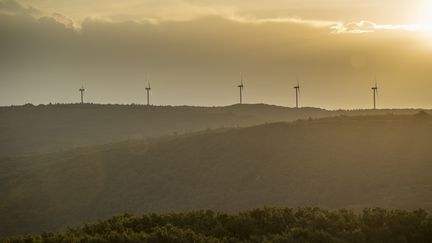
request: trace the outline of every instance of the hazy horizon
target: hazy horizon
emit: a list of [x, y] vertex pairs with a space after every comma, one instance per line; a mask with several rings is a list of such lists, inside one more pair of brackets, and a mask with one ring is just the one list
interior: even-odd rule
[[83, 85], [87, 88], [86, 101], [97, 103], [146, 103], [145, 78], [148, 74], [152, 87], [151, 104], [162, 105], [223, 106], [237, 103], [240, 72], [245, 74], [244, 103], [263, 103], [290, 107], [294, 106], [296, 80], [300, 80], [301, 90], [300, 106], [329, 109], [368, 109], [372, 107], [372, 86], [377, 78], [379, 89], [378, 108], [432, 108], [432, 85], [430, 71], [432, 67], [432, 4], [424, 0], [395, 2], [385, 1], [345, 1], [335, 0], [323, 2], [315, 0], [301, 1], [292, 0], [288, 1], [273, 0], [265, 2], [220, 1], [216, 4], [209, 1], [178, 0], [148, 1], [74, 1], [0, 0], [0, 86], [0, 105], [71, 103], [79, 101], [79, 88]]

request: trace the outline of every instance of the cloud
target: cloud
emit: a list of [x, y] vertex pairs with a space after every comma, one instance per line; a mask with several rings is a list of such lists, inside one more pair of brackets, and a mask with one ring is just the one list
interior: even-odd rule
[[0, 13], [9, 14], [20, 14], [33, 15], [37, 15], [42, 14], [42, 11], [38, 9], [31, 6], [24, 6], [18, 2], [14, 0], [4, 0], [0, 1]]
[[21, 15], [31, 17], [37, 20], [48, 21], [54, 21], [57, 23], [62, 24], [65, 28], [70, 29], [77, 31], [80, 29], [80, 24], [68, 17], [62, 14], [55, 12], [51, 14], [39, 9], [32, 6], [26, 6], [15, 0], [2, 0], [0, 3], [0, 14], [13, 15]]
[[57, 22], [63, 24], [66, 28], [70, 29], [77, 30], [77, 31], [81, 29], [81, 25], [77, 23], [73, 20], [72, 19], [65, 16], [59, 13], [54, 13], [50, 16]]
[[352, 33], [357, 34], [375, 32], [373, 31], [377, 30], [377, 26], [375, 23], [368, 21], [361, 21], [359, 22], [341, 23], [333, 26], [331, 27], [332, 33], [340, 34], [345, 33]]
[[[165, 10], [161, 11], [159, 4], [151, 3], [149, 7], [157, 9], [159, 13], [151, 17], [143, 17], [138, 14], [133, 12], [128, 14], [116, 14], [101, 13], [86, 17], [82, 22], [89, 20], [111, 23], [133, 22], [143, 24], [158, 24], [166, 22], [189, 21], [196, 19], [200, 19], [213, 16], [214, 17], [226, 19], [232, 21], [243, 23], [260, 24], [270, 23], [293, 24], [305, 25], [318, 28], [334, 26], [339, 23], [334, 21], [310, 20], [293, 17], [289, 18], [263, 18], [247, 17], [236, 14], [234, 9], [223, 7], [214, 7], [204, 6], [200, 4], [192, 4], [186, 1], [174, 1], [177, 7], [184, 10], [171, 10], [167, 12]], [[58, 12], [50, 13], [38, 9], [31, 6], [25, 6], [14, 0], [5, 0], [0, 2], [0, 11], [7, 13], [11, 13], [15, 14], [19, 13], [28, 15], [38, 19], [51, 19], [65, 26], [66, 28], [78, 31], [82, 29], [81, 23], [65, 15]], [[172, 11], [176, 12], [174, 15]]]
[[414, 25], [416, 24], [408, 25], [398, 25], [386, 24], [388, 25], [377, 24], [370, 21], [365, 21], [363, 20], [358, 22], [340, 23], [334, 25], [330, 27], [332, 33], [339, 34], [358, 34], [375, 32], [380, 30], [409, 31], [422, 31], [431, 29], [427, 25]]
[[316, 20], [304, 19], [292, 17], [293, 18], [254, 18], [248, 17], [234, 16], [230, 16], [229, 19], [240, 22], [245, 23], [255, 23], [259, 24], [264, 23], [277, 23], [298, 24], [302, 24], [310, 26], [319, 28], [320, 27], [331, 27], [336, 25], [340, 23], [335, 21]]
[[[409, 25], [383, 25], [377, 24], [371, 21], [364, 20], [356, 22], [343, 22], [317, 18], [287, 17], [279, 16], [281, 17], [257, 17], [256, 13], [242, 11], [249, 5], [240, 2], [229, 4], [229, 2], [219, 2], [217, 5], [210, 1], [180, 0], [166, 0], [160, 1], [148, 0], [144, 1], [138, 0], [129, 0], [124, 2], [112, 1], [105, 1], [102, 6], [100, 1], [93, 2], [79, 1], [74, 6], [66, 5], [60, 1], [53, 1], [39, 2], [39, 4], [50, 4], [54, 6], [61, 7], [66, 11], [65, 6], [71, 7], [74, 12], [81, 12], [88, 15], [72, 16], [72, 17], [61, 11], [56, 11], [50, 13], [28, 5], [26, 6], [15, 0], [0, 0], [0, 13], [13, 14], [23, 14], [31, 16], [35, 18], [50, 18], [68, 28], [76, 31], [80, 31], [82, 23], [89, 19], [94, 20], [114, 23], [131, 22], [147, 24], [148, 23], [157, 24], [165, 22], [186, 21], [212, 16], [220, 17], [229, 20], [243, 23], [264, 24], [268, 23], [293, 24], [311, 26], [317, 28], [326, 28], [330, 33], [339, 34], [358, 34], [375, 32], [379, 30], [405, 30], [413, 31], [430, 30], [431, 26]], [[312, 2], [314, 6], [320, 6], [319, 9], [330, 7], [311, 1], [305, 5], [293, 0], [297, 7], [290, 10], [301, 11], [310, 8]], [[343, 6], [347, 2], [336, 0], [332, 6]], [[285, 6], [286, 1], [276, 0], [277, 4]], [[255, 1], [253, 6], [259, 6], [263, 5], [259, 1]], [[320, 16], [319, 10], [314, 9], [315, 16]], [[354, 6], [352, 1], [348, 6]], [[88, 4], [88, 10], [83, 6]], [[29, 2], [28, 0], [21, 1]]]

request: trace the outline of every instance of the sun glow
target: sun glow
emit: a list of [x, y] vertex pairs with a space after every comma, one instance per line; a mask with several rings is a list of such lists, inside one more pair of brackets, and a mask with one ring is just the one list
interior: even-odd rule
[[422, 0], [418, 7], [418, 9], [416, 15], [416, 20], [417, 24], [416, 25], [421, 34], [426, 40], [426, 45], [431, 48], [432, 48], [432, 42], [431, 44], [432, 36], [432, 1], [428, 0]]
[[424, 29], [428, 31], [432, 31], [432, 1], [428, 0], [423, 0], [421, 4], [420, 3], [419, 15], [418, 13], [419, 18], [419, 22], [423, 27]]

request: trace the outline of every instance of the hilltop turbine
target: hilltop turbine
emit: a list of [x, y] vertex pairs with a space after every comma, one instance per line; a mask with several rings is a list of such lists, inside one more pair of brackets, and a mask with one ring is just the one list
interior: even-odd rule
[[296, 95], [296, 108], [299, 108], [299, 102], [300, 86], [298, 80], [297, 81], [297, 85], [293, 87], [295, 89]]
[[241, 105], [243, 102], [243, 90], [244, 86], [243, 81], [243, 75], [241, 74], [240, 73], [241, 77], [241, 83], [237, 86], [239, 89], [240, 95], [239, 100]]
[[148, 79], [147, 77], [148, 86], [144, 89], [146, 89], [147, 97], [147, 106], [151, 105], [150, 104], [150, 94], [151, 88], [150, 84], [148, 80]]
[[375, 79], [375, 86], [374, 86], [371, 88], [373, 92], [373, 109], [376, 110], [376, 98], [378, 95], [378, 89], [377, 82]]
[[79, 91], [81, 94], [81, 104], [85, 103], [84, 102], [84, 93], [86, 90], [83, 85], [79, 90]]

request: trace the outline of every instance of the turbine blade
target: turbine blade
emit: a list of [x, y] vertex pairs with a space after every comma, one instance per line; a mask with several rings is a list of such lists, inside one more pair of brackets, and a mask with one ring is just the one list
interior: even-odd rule
[[375, 81], [375, 85], [376, 91], [377, 97], [378, 95], [378, 88], [379, 90], [376, 79]]

